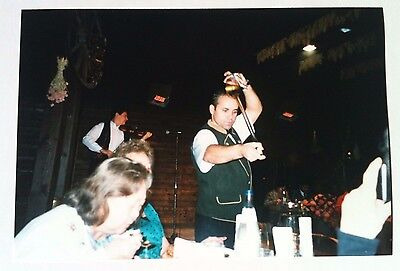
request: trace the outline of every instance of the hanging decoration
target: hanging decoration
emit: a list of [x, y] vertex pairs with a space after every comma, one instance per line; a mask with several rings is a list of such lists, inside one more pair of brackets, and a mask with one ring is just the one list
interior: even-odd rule
[[[270, 47], [262, 49], [257, 55], [257, 62], [261, 63], [269, 59], [272, 59], [284, 53], [289, 49], [306, 45], [316, 40], [318, 36], [326, 32], [331, 28], [346, 24], [352, 21], [359, 20], [361, 9], [353, 9], [344, 13], [333, 12], [326, 15], [315, 21], [313, 24], [306, 26], [273, 44]], [[303, 59], [299, 61], [298, 74], [300, 75], [306, 71], [313, 69], [316, 65], [321, 65], [323, 60], [326, 61], [337, 62], [355, 53], [364, 53], [377, 44], [377, 38], [375, 30], [370, 30], [368, 34], [345, 42], [333, 48], [329, 48], [323, 52], [314, 52]], [[341, 80], [352, 78], [359, 74], [363, 74], [383, 67], [384, 63], [378, 59], [373, 60], [349, 67], [343, 68], [340, 73]]]
[[360, 9], [355, 9], [347, 12], [343, 14], [338, 14], [334, 12], [322, 17], [316, 21], [311, 25], [301, 28], [299, 31], [295, 32], [275, 43], [271, 46], [267, 48], [262, 49], [257, 55], [257, 63], [262, 63], [268, 59], [272, 59], [284, 53], [288, 48], [292, 48], [298, 46], [303, 46], [316, 39], [320, 34], [325, 33], [329, 29], [333, 27], [338, 26], [350, 21], [355, 20], [359, 17]]
[[[376, 45], [376, 35], [372, 33], [368, 36], [361, 37], [353, 41], [349, 41], [345, 42], [334, 48], [327, 50], [326, 54], [325, 59], [329, 61], [336, 62], [342, 59], [347, 56], [351, 55], [354, 53], [366, 52], [372, 46]], [[317, 65], [322, 63], [323, 58], [322, 53], [315, 53], [300, 61], [299, 65], [298, 74], [301, 75], [305, 71], [309, 70], [313, 68]], [[344, 75], [341, 75], [342, 79], [348, 77]]]
[[345, 42], [340, 45], [337, 47], [329, 49], [326, 54], [328, 60], [335, 62], [342, 59], [343, 58], [347, 55], [351, 55], [355, 52], [367, 52], [368, 48], [375, 45], [376, 43], [376, 35], [373, 33], [371, 33], [367, 36], [365, 36], [352, 41]]
[[94, 89], [100, 82], [103, 75], [104, 61], [107, 41], [105, 36], [103, 34], [98, 16], [96, 11], [88, 11], [76, 11], [76, 15], [71, 28], [68, 38], [69, 53], [71, 61], [71, 64], [80, 82], [88, 89]]
[[68, 64], [68, 59], [63, 57], [57, 57], [57, 70], [58, 68], [56, 75], [52, 81], [51, 81], [47, 96], [48, 100], [52, 101], [51, 106], [52, 107], [56, 104], [54, 103], [59, 103], [63, 102], [68, 95], [67, 88], [68, 82], [65, 81], [63, 74], [64, 69], [65, 69]]
[[322, 54], [316, 53], [315, 53], [300, 61], [298, 70], [299, 76], [303, 72], [313, 68], [317, 65], [322, 63]]
[[383, 69], [384, 67], [384, 63], [382, 59], [383, 58], [374, 58], [376, 59], [371, 59], [358, 64], [354, 66], [345, 68], [341, 70], [340, 75], [341, 80], [346, 79], [350, 79], [355, 77], [356, 75], [365, 74], [369, 72], [374, 70]]

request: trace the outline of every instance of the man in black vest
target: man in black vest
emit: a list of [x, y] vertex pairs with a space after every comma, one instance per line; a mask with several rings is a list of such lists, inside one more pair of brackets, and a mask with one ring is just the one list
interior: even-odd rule
[[[192, 146], [192, 152], [198, 184], [198, 195], [195, 222], [195, 239], [198, 243], [209, 236], [226, 236], [225, 247], [233, 248], [235, 232], [235, 219], [237, 214], [241, 212], [243, 205], [243, 197], [244, 191], [252, 187], [252, 180], [250, 162], [264, 159], [262, 143], [257, 142], [243, 143], [250, 134], [242, 114], [238, 115], [238, 102], [234, 94], [227, 93], [223, 90], [214, 94], [212, 103], [209, 107], [211, 118], [195, 136]], [[262, 105], [254, 90], [242, 74], [226, 72], [224, 83], [235, 81], [243, 90], [246, 103], [246, 113], [253, 126], [262, 111]]]
[[124, 141], [128, 139], [127, 135], [122, 131], [118, 128], [122, 125], [125, 125], [128, 119], [128, 111], [124, 108], [115, 108], [112, 112], [112, 119], [109, 121], [101, 122], [96, 125], [83, 137], [82, 142], [93, 154], [90, 160], [89, 169], [90, 174], [96, 168], [99, 163], [108, 158], [111, 157], [116, 148]]

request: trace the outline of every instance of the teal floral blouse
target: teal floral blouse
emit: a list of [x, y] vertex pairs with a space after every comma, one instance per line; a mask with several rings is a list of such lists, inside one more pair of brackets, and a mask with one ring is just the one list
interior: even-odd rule
[[155, 259], [160, 258], [160, 254], [162, 246], [162, 240], [165, 234], [159, 216], [153, 206], [149, 203], [147, 203], [144, 208], [144, 216], [139, 219], [135, 224], [135, 229], [139, 228], [143, 236], [143, 238], [149, 241], [151, 245], [148, 249], [141, 248], [138, 252], [139, 257], [144, 258], [148, 258]]

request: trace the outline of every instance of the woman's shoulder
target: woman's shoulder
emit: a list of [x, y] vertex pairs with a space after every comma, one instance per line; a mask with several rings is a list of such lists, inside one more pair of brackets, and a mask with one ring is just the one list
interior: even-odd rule
[[23, 235], [33, 231], [36, 232], [45, 231], [49, 233], [51, 232], [50, 229], [55, 228], [61, 231], [66, 227], [73, 225], [72, 228], [80, 227], [84, 225], [82, 220], [74, 208], [63, 204], [63, 205], [58, 206], [39, 216], [28, 223], [22, 230], [19, 235]]
[[144, 212], [146, 216], [153, 215], [151, 214], [157, 213], [155, 209], [151, 203], [146, 203], [145, 207], [144, 208]]
[[88, 247], [85, 243], [88, 243], [86, 230], [83, 222], [74, 208], [66, 205], [60, 205], [33, 220], [29, 223], [19, 232], [15, 238], [16, 249], [17, 257], [34, 258], [41, 254], [46, 253], [53, 255], [53, 257], [65, 257], [62, 254], [66, 253], [65, 249], [74, 248], [78, 249]]
[[60, 223], [66, 220], [68, 220], [72, 218], [78, 218], [79, 216], [75, 208], [72, 207], [64, 204], [55, 207], [38, 218], [44, 219], [48, 219], [53, 220], [54, 218], [54, 222], [60, 222]]
[[147, 218], [151, 220], [153, 220], [150, 218], [154, 218], [159, 219], [159, 216], [156, 210], [151, 203], [147, 203], [145, 207], [144, 208], [144, 213]]

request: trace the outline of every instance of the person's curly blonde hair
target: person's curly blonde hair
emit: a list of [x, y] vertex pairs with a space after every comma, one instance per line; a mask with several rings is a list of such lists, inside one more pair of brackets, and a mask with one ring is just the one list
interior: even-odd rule
[[114, 157], [125, 157], [130, 153], [143, 153], [150, 159], [151, 165], [153, 165], [154, 153], [153, 149], [147, 141], [137, 139], [133, 139], [126, 142], [121, 143], [114, 153]]

